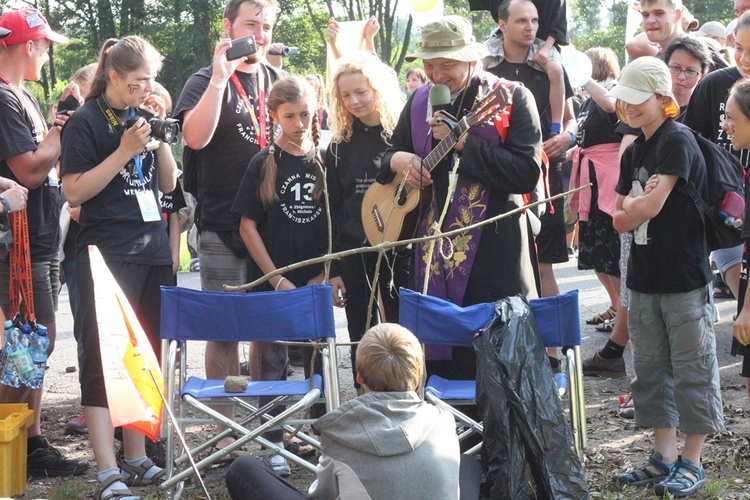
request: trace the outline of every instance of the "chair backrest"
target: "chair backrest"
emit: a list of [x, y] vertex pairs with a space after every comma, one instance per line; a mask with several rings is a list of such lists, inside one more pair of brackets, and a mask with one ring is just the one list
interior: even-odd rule
[[546, 347], [571, 347], [581, 345], [581, 334], [578, 290], [571, 291], [551, 297], [533, 299], [529, 301], [537, 326], [540, 335]]
[[463, 308], [441, 298], [425, 295], [403, 288], [399, 291], [399, 324], [408, 329], [423, 343], [456, 346], [471, 346], [473, 338], [494, 316], [494, 303], [483, 303]]
[[306, 286], [286, 291], [239, 293], [211, 292], [175, 287], [162, 287], [161, 326], [161, 338], [166, 340], [233, 341], [272, 341], [276, 340], [297, 341], [335, 337], [335, 325], [331, 284]]
[[[495, 303], [483, 303], [465, 307], [461, 307], [437, 297], [424, 295], [407, 289], [401, 289], [399, 295], [400, 310], [399, 323], [414, 333], [421, 342], [435, 344], [457, 346], [471, 346], [474, 336], [493, 319], [495, 312]], [[577, 289], [556, 296], [529, 300], [535, 318], [540, 336], [547, 347], [569, 347], [581, 344], [580, 316]]]

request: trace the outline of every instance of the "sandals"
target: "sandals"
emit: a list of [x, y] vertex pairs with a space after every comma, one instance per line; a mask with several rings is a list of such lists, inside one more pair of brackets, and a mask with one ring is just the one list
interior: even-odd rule
[[110, 476], [104, 481], [99, 484], [96, 493], [96, 497], [100, 500], [140, 500], [141, 497], [135, 495], [128, 489], [113, 489], [108, 495], [103, 495], [104, 491], [113, 484], [119, 481], [126, 482], [125, 478], [119, 474], [115, 474]]
[[688, 459], [681, 459], [676, 462], [670, 476], [655, 486], [654, 491], [656, 495], [663, 496], [668, 493], [676, 497], [682, 497], [691, 495], [704, 486], [707, 481], [703, 467], [696, 467], [692, 461]]
[[613, 319], [608, 319], [601, 323], [595, 326], [596, 331], [604, 333], [610, 333], [613, 331], [615, 323], [615, 318], [611, 318]]
[[608, 320], [613, 320], [617, 314], [617, 310], [610, 306], [605, 312], [596, 315], [586, 320], [586, 324], [591, 325], [598, 325], [603, 323]]
[[[293, 440], [284, 446], [285, 450], [301, 458], [306, 458], [315, 455], [315, 449], [313, 446], [301, 441]], [[303, 450], [306, 446], [310, 449]]]
[[145, 475], [152, 467], [158, 468], [151, 459], [147, 459], [139, 466], [132, 466], [123, 461], [117, 464], [121, 470], [128, 473], [130, 475], [122, 481], [129, 486], [139, 486], [159, 484], [163, 481], [166, 474], [166, 470], [162, 469], [150, 478], [146, 478]]
[[[666, 479], [672, 474], [677, 462], [674, 464], [667, 464], [663, 463], [661, 453], [654, 452], [643, 465], [628, 472], [616, 475], [612, 479], [614, 483], [620, 486], [645, 486], [661, 482]], [[658, 470], [659, 473], [652, 472], [649, 467]]]

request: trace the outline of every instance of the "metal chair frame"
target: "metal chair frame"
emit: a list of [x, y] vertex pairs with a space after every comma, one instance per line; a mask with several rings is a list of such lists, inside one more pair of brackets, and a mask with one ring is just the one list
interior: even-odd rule
[[[538, 330], [546, 347], [563, 347], [568, 377], [569, 403], [569, 417], [575, 448], [582, 462], [587, 445], [582, 366], [580, 317], [577, 289], [554, 297], [529, 300], [531, 308], [537, 321]], [[491, 321], [495, 313], [494, 303], [483, 303], [463, 308], [439, 298], [420, 294], [403, 288], [400, 293], [400, 324], [411, 330], [421, 342], [455, 346], [472, 346], [473, 337]], [[425, 399], [450, 411], [457, 420], [457, 425], [467, 427], [459, 435], [460, 441], [475, 433], [483, 434], [483, 424], [467, 416], [456, 407], [476, 404], [476, 382], [472, 380], [450, 380], [431, 375], [425, 387]], [[465, 452], [471, 454], [476, 453], [482, 447], [480, 443]]]
[[[166, 399], [175, 408], [176, 423], [165, 418], [167, 480], [158, 486], [171, 498], [180, 497], [185, 478], [195, 473], [188, 465], [188, 452], [193, 456], [210, 448], [222, 439], [232, 434], [240, 435], [233, 444], [212, 453], [195, 464], [199, 471], [232, 451], [252, 441], [267, 449], [266, 454], [278, 454], [307, 470], [314, 471], [315, 465], [264, 439], [261, 435], [268, 430], [282, 428], [289, 432], [296, 432], [295, 426], [313, 422], [308, 419], [290, 419], [293, 415], [325, 400], [327, 412], [339, 406], [339, 394], [335, 342], [335, 327], [331, 285], [313, 285], [282, 292], [226, 293], [201, 291], [175, 287], [162, 287], [162, 341], [167, 345], [163, 352], [162, 368], [166, 389]], [[323, 376], [315, 375], [304, 381], [251, 381], [243, 393], [228, 393], [223, 389], [224, 380], [205, 380], [198, 377], [187, 378], [187, 341], [254, 341], [284, 341], [289, 344], [309, 345], [308, 339], [317, 342], [322, 356]], [[190, 450], [184, 450], [176, 437], [175, 426], [184, 433], [186, 426], [205, 423], [224, 424], [228, 428]], [[215, 404], [231, 404], [249, 413], [236, 421], [228, 418], [211, 407]], [[248, 402], [248, 398], [259, 396], [274, 397], [273, 401], [259, 408]], [[296, 437], [318, 448], [321, 444], [313, 437], [297, 431]], [[267, 412], [279, 404], [288, 406], [279, 415], [273, 416]], [[187, 418], [187, 408], [193, 408], [207, 418]], [[251, 429], [249, 425], [255, 422], [259, 425]], [[220, 317], [221, 325], [215, 325]]]

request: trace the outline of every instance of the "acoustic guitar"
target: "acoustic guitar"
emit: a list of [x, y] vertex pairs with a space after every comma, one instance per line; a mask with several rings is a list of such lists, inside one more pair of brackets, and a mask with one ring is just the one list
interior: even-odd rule
[[[389, 184], [373, 183], [364, 194], [361, 215], [366, 237], [371, 245], [408, 239], [414, 236], [422, 210], [428, 206], [432, 198], [432, 188], [414, 189], [405, 182], [403, 174], [398, 173]], [[491, 121], [496, 115], [504, 110], [510, 101], [510, 93], [505, 85], [497, 85], [470, 113], [463, 117], [453, 129], [422, 161], [422, 166], [431, 172], [456, 144], [472, 127]]]

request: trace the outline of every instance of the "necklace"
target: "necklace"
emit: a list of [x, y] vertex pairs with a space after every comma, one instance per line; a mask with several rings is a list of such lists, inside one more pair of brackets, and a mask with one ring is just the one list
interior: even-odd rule
[[[308, 155], [310, 151], [308, 148], [307, 152], [304, 148], [306, 140], [303, 138], [303, 144], [298, 144], [295, 142], [290, 140], [286, 142], [283, 146], [281, 144], [277, 143], [281, 151], [285, 152], [294, 156], [304, 156]], [[290, 145], [293, 148], [289, 148]]]
[[527, 62], [519, 63], [515, 63], [511, 62], [506, 59], [505, 61], [511, 68], [515, 70], [515, 74], [519, 76], [519, 71], [521, 67], [523, 67], [526, 63]]

